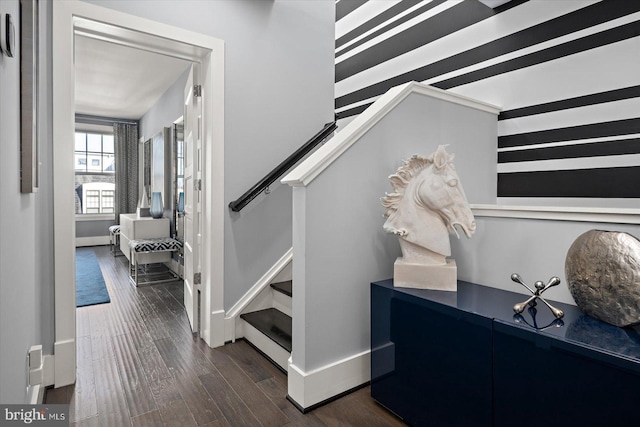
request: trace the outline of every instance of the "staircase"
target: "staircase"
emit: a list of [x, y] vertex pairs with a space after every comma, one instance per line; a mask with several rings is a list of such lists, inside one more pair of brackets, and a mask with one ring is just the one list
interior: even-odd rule
[[270, 284], [269, 290], [272, 294], [272, 307], [242, 314], [239, 316], [243, 321], [243, 334], [245, 339], [285, 372], [287, 372], [288, 362], [292, 347], [292, 319], [291, 314], [292, 292], [292, 281], [285, 281]]

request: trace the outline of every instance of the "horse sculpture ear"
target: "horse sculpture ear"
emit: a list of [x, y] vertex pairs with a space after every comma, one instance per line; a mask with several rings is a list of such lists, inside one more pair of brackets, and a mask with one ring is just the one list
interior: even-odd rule
[[434, 166], [439, 172], [443, 170], [453, 159], [453, 155], [449, 155], [446, 151], [446, 145], [440, 145], [436, 151], [432, 156]]

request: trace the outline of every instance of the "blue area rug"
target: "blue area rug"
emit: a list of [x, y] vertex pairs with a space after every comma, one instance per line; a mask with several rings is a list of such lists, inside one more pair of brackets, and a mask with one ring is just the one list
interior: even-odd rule
[[97, 259], [92, 248], [78, 248], [76, 251], [76, 306], [80, 307], [105, 303], [109, 303], [110, 299], [108, 291]]

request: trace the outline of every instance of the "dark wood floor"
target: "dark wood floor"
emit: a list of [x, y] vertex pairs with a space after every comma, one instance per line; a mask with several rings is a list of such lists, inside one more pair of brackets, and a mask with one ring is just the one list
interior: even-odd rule
[[300, 413], [287, 399], [287, 377], [243, 340], [211, 350], [203, 341], [192, 336], [182, 304], [182, 283], [173, 283], [135, 288], [128, 283], [126, 258], [111, 256], [107, 247], [95, 247], [111, 299], [111, 303], [77, 309], [77, 383], [73, 386], [47, 390], [46, 403], [70, 403], [71, 426], [234, 426], [401, 426], [405, 424], [372, 400], [366, 387], [305, 414]]

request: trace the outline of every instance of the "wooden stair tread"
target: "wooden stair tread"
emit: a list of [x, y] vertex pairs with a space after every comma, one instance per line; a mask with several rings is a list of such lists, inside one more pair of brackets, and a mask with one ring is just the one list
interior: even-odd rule
[[270, 286], [275, 290], [284, 294], [290, 297], [292, 297], [292, 282], [290, 279], [289, 281], [285, 281], [276, 283], [272, 283]]
[[292, 345], [292, 321], [291, 317], [274, 308], [269, 308], [253, 312], [241, 314], [240, 317], [286, 350], [291, 353]]

